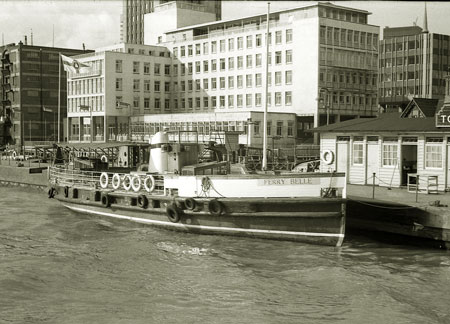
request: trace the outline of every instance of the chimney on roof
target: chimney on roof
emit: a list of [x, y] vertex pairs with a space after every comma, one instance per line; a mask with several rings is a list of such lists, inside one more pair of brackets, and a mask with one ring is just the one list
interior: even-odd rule
[[426, 1], [425, 3], [424, 18], [423, 27], [423, 31], [421, 32], [425, 33], [429, 33], [428, 28], [427, 14]]

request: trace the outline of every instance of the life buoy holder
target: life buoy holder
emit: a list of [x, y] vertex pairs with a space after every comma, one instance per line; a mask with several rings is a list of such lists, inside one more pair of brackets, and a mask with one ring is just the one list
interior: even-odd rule
[[321, 159], [325, 164], [329, 165], [333, 163], [334, 159], [334, 153], [330, 150], [324, 150], [321, 154]]
[[213, 199], [209, 201], [208, 206], [209, 211], [211, 215], [215, 216], [219, 216], [223, 213], [224, 209], [224, 207], [222, 203], [218, 200], [217, 199]]
[[122, 185], [125, 190], [129, 191], [131, 189], [132, 183], [132, 179], [130, 175], [125, 175], [123, 178], [123, 183]]
[[106, 155], [102, 155], [101, 157], [101, 161], [104, 163], [107, 163], [108, 161], [108, 157], [107, 159]]
[[148, 198], [144, 195], [142, 194], [138, 196], [137, 201], [138, 206], [144, 209], [146, 209], [148, 206]]
[[[149, 192], [153, 192], [155, 188], [155, 180], [153, 176], [152, 175], [148, 175], [144, 180], [143, 184], [146, 191]], [[150, 185], [149, 183], [150, 180]]]
[[194, 210], [196, 206], [196, 202], [195, 199], [191, 198], [187, 198], [186, 200], [185, 198], [184, 204], [186, 208], [186, 209], [190, 210]]
[[181, 211], [175, 204], [171, 204], [166, 207], [166, 211], [168, 219], [172, 222], [175, 223], [179, 222], [180, 219]]
[[110, 207], [111, 203], [111, 201], [110, 196], [106, 193], [102, 193], [101, 195], [101, 199], [100, 199], [103, 206], [104, 207]]
[[101, 188], [106, 189], [108, 186], [109, 178], [107, 173], [106, 172], [102, 172], [100, 176], [100, 184]]
[[120, 175], [116, 173], [116, 174], [113, 175], [112, 180], [112, 185], [113, 189], [118, 189], [120, 187], [121, 181]]
[[142, 182], [140, 177], [136, 175], [137, 176], [133, 176], [131, 180], [131, 188], [134, 190], [132, 191], [138, 192], [141, 188]]

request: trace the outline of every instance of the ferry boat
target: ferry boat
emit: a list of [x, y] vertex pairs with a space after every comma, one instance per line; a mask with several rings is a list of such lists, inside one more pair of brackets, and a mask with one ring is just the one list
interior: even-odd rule
[[168, 132], [162, 131], [154, 135], [150, 141], [150, 153], [148, 166], [139, 171], [123, 172], [97, 172], [77, 170], [54, 166], [49, 168], [49, 197], [58, 199], [64, 206], [76, 212], [137, 222], [185, 232], [244, 236], [340, 246], [344, 240], [346, 208], [346, 178], [344, 173], [282, 173], [238, 174], [230, 172], [230, 165], [228, 161], [197, 163], [199, 147], [197, 143], [170, 142]]

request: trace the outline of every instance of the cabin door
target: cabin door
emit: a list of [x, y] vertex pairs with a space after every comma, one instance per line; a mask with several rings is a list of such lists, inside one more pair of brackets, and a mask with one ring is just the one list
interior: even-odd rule
[[349, 179], [347, 165], [348, 167], [348, 146], [349, 142], [339, 142], [337, 143], [336, 164], [336, 168], [337, 172], [345, 172], [347, 175], [347, 179]]
[[369, 185], [374, 183], [372, 178], [374, 173], [375, 173], [375, 184], [378, 185], [379, 183], [379, 163], [380, 165], [379, 156], [379, 146], [378, 142], [368, 142], [367, 147], [367, 157], [366, 180]]

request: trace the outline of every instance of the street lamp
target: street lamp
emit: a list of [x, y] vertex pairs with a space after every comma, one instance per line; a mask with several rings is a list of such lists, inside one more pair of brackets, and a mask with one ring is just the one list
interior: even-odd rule
[[93, 126], [92, 111], [91, 106], [84, 105], [80, 105], [79, 108], [82, 112], [83, 111], [89, 110], [90, 116], [90, 141], [92, 144], [93, 140]]

